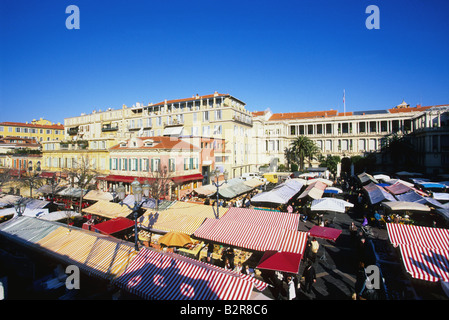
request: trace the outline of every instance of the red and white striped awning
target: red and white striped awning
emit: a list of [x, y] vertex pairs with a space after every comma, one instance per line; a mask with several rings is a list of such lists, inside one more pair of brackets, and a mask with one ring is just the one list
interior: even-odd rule
[[266, 285], [262, 282], [236, 272], [230, 271], [175, 254], [164, 254], [146, 248], [142, 248], [126, 270], [113, 281], [119, 286], [145, 299], [166, 300], [246, 300], [250, 298], [253, 289], [257, 282], [257, 287], [265, 289]]
[[202, 225], [197, 229], [194, 235], [196, 237], [247, 249], [259, 251], [266, 251], [271, 250], [298, 253], [302, 254], [305, 248], [307, 239], [307, 233], [298, 231], [299, 215], [281, 212], [276, 212], [238, 208], [230, 208], [226, 214], [220, 219], [206, 219]]
[[444, 250], [432, 249], [416, 246], [400, 244], [399, 247], [404, 265], [408, 273], [414, 278], [422, 280], [435, 282], [442, 281], [449, 281], [449, 250]]
[[389, 223], [387, 225], [387, 229], [390, 241], [394, 246], [398, 246], [400, 244], [404, 244], [418, 246], [432, 249], [449, 250], [449, 230], [441, 228], [433, 228], [420, 226]]
[[392, 244], [400, 249], [402, 260], [407, 271], [413, 278], [429, 281], [449, 281], [449, 230], [447, 229], [388, 223], [387, 228], [389, 237]]

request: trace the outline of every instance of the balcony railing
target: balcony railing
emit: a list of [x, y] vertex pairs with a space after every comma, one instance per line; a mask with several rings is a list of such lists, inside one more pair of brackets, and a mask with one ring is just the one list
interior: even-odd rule
[[72, 127], [74, 128], [69, 128], [67, 131], [69, 135], [74, 135], [78, 134], [79, 130], [79, 128], [77, 127]]
[[102, 127], [102, 132], [107, 132], [118, 131], [119, 127], [118, 129], [118, 126], [112, 126], [114, 127], [107, 126], [106, 127]]

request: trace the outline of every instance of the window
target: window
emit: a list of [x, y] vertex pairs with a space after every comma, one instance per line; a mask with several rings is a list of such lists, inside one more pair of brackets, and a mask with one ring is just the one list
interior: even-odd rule
[[216, 110], [215, 113], [215, 120], [222, 120], [222, 110]]
[[209, 121], [209, 111], [204, 111], [203, 114], [203, 121]]
[[158, 158], [153, 158], [155, 159], [151, 159], [152, 167], [152, 171], [155, 172], [159, 171], [160, 167], [160, 159]]
[[142, 171], [149, 171], [149, 159], [147, 158], [143, 158], [142, 169]]
[[170, 158], [169, 161], [169, 172], [175, 172], [175, 158]]

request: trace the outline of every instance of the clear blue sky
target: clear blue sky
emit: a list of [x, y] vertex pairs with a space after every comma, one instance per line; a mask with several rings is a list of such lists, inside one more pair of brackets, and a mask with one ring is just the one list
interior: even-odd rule
[[[111, 107], [116, 108], [138, 102], [146, 103], [213, 93], [228, 93], [244, 101], [250, 111], [270, 109], [274, 112], [292, 112], [335, 109], [343, 111], [342, 94], [346, 89], [346, 111], [385, 109], [399, 104], [404, 99], [413, 106], [419, 105], [449, 104], [449, 0], [308, 0], [286, 1], [182, 0], [111, 1], [43, 0], [38, 1], [0, 0], [0, 121], [27, 121], [42, 117], [55, 122], [63, 122], [64, 118]], [[66, 17], [65, 8], [71, 4], [78, 5], [80, 12], [80, 30], [68, 30], [65, 25]], [[372, 4], [380, 8], [380, 30], [369, 30], [365, 27], [366, 7]]]

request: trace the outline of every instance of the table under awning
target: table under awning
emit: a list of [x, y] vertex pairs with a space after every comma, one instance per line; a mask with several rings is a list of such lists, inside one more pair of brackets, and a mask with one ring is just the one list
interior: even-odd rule
[[309, 231], [309, 236], [311, 237], [315, 237], [330, 240], [336, 241], [336, 240], [340, 235], [342, 232], [342, 230], [328, 227], [317, 226], [313, 226]]
[[134, 221], [123, 217], [118, 217], [113, 219], [93, 225], [92, 227], [94, 230], [99, 232], [103, 234], [111, 235], [125, 230], [134, 227], [135, 223]]
[[272, 270], [296, 274], [299, 272], [299, 268], [302, 257], [302, 254], [289, 252], [271, 251], [266, 251], [259, 262], [257, 266], [258, 269]]

